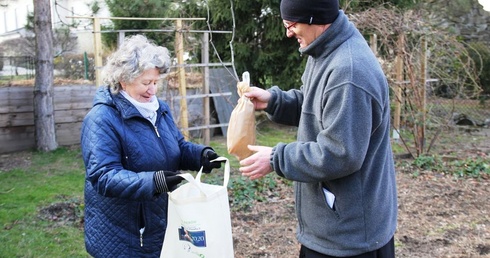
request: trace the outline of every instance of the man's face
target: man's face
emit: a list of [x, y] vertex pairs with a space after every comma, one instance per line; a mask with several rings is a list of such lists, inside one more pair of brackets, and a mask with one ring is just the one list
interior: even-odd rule
[[286, 36], [292, 38], [290, 37], [295, 37], [300, 45], [300, 48], [305, 48], [326, 30], [331, 24], [323, 25], [309, 24], [299, 23], [283, 20], [283, 24], [286, 29]]

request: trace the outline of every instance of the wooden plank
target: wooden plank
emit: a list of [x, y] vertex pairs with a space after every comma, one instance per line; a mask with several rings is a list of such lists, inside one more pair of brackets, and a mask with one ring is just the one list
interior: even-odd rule
[[75, 144], [79, 144], [80, 142], [80, 132], [82, 123], [80, 122], [76, 122], [78, 123], [71, 123], [57, 124], [56, 129], [56, 136], [58, 144], [65, 146], [73, 145]]
[[[35, 148], [34, 112], [33, 107], [33, 87], [7, 87], [5, 88], [0, 88], [0, 143], [0, 153], [6, 153], [20, 151]], [[54, 92], [54, 112], [56, 127], [56, 135], [58, 144], [64, 146], [76, 144], [80, 144], [80, 130], [83, 119], [92, 106], [93, 98], [97, 89], [94, 85], [78, 85], [70, 86], [56, 86], [53, 88]]]
[[[33, 107], [33, 101], [32, 88], [24, 87], [17, 88], [9, 87], [7, 88], [0, 88], [0, 95], [2, 96], [2, 100], [0, 100], [0, 114], [7, 114], [7, 119], [4, 115], [0, 120], [0, 127], [5, 126], [20, 125], [17, 121], [7, 122], [4, 120], [11, 119], [19, 119], [19, 116], [16, 116], [17, 113], [29, 113], [34, 112]], [[96, 91], [95, 87], [88, 85], [84, 86], [74, 86], [72, 91], [71, 86], [61, 86], [55, 87], [54, 110], [74, 110], [79, 109], [86, 113], [92, 107], [93, 95]], [[12, 94], [13, 94], [18, 98], [13, 98]], [[20, 119], [24, 118], [20, 115]], [[78, 113], [77, 116], [76, 120], [78, 120]], [[64, 95], [63, 93], [70, 93]]]
[[[4, 139], [18, 139], [19, 137], [20, 136], [34, 134], [35, 130], [34, 131], [34, 126], [21, 126], [19, 127], [8, 127], [0, 128], [0, 136], [4, 137]], [[16, 135], [18, 136], [8, 138], [9, 135]]]
[[0, 90], [0, 101], [7, 99], [9, 99], [16, 96], [33, 96], [33, 87], [1, 87]]
[[[0, 141], [2, 145], [0, 149], [0, 154], [24, 150], [31, 148], [35, 148], [33, 100], [33, 87], [9, 87], [7, 88], [0, 88]], [[78, 85], [70, 86], [54, 86], [54, 104], [57, 141], [59, 145], [68, 145], [79, 144], [80, 138], [80, 131], [82, 120], [92, 107], [93, 98], [98, 88], [91, 85]], [[215, 93], [209, 96], [214, 101], [222, 130], [226, 135], [226, 127], [222, 123], [228, 123], [230, 113], [237, 100], [236, 85], [236, 81], [232, 78], [227, 71], [223, 69], [223, 73], [216, 73], [210, 85], [211, 91]], [[202, 109], [202, 95], [198, 98], [190, 100], [189, 104], [197, 105]], [[180, 102], [169, 100], [170, 104], [175, 103], [177, 115], [174, 117], [179, 118]], [[218, 94], [230, 94], [231, 91], [232, 96], [218, 97], [214, 95]], [[220, 114], [224, 112], [225, 118]], [[212, 128], [216, 125], [209, 125]], [[195, 119], [199, 119], [198, 114]]]
[[[183, 23], [182, 25], [182, 20], [176, 20], [176, 29], [175, 44], [175, 48], [177, 59], [177, 63], [180, 65], [184, 64], [184, 45], [182, 29]], [[183, 128], [188, 128], [188, 111], [186, 99], [182, 98], [180, 101], [180, 127]], [[181, 96], [184, 97], [187, 95], [186, 91], [187, 87], [186, 86], [185, 69], [179, 65], [178, 69], [179, 75], [179, 91]], [[183, 129], [182, 133], [187, 141], [189, 138], [189, 133], [187, 129]]]
[[20, 113], [25, 112], [33, 112], [33, 108], [32, 103], [29, 105], [23, 105], [23, 106], [4, 104], [0, 103], [0, 114]]
[[29, 126], [34, 125], [34, 113], [32, 112], [29, 112], [25, 113], [18, 113], [0, 114], [0, 127], [6, 127], [25, 126]]
[[[1, 128], [0, 132], [0, 142], [3, 142], [0, 146], [0, 153], [6, 153], [25, 150], [31, 148], [35, 148], [35, 139], [34, 126], [20, 126], [16, 127]], [[58, 144], [63, 146], [67, 146], [81, 143], [80, 142], [80, 131], [82, 123], [78, 122], [76, 123], [72, 123], [56, 124], [56, 136]]]
[[0, 146], [0, 152], [1, 154], [14, 152], [23, 151], [30, 149], [35, 149], [35, 144], [34, 135], [33, 133], [32, 137], [27, 138], [27, 137], [22, 138], [8, 141], [3, 139], [0, 136], [0, 142], [3, 142]]
[[72, 91], [72, 94], [60, 95], [62, 96], [57, 95], [54, 99], [54, 103], [58, 104], [58, 103], [75, 102], [84, 102], [88, 101], [90, 102], [92, 101], [94, 96], [93, 94], [79, 93], [73, 93]]
[[23, 126], [19, 127], [0, 128], [0, 142], [3, 144], [0, 144], [0, 153], [6, 153], [20, 151], [35, 148], [34, 127], [32, 126]]
[[81, 84], [79, 85], [69, 85], [59, 86], [55, 86], [55, 90], [60, 92], [64, 90], [70, 91], [72, 92], [76, 92], [76, 94], [83, 93], [91, 92], [95, 92], [99, 89], [96, 86], [88, 84]]
[[[34, 112], [23, 112], [21, 113], [17, 112], [15, 113], [0, 113], [0, 127], [18, 126], [29, 125], [34, 125]], [[86, 108], [82, 109], [55, 110], [54, 114], [55, 118], [55, 123], [64, 123], [77, 122], [82, 121], [85, 115], [89, 112], [90, 108]]]
[[33, 112], [33, 95], [32, 88], [28, 88], [24, 87], [19, 89], [20, 88], [5, 87], [7, 88], [0, 88], [0, 113], [23, 112]]
[[87, 113], [88, 113], [89, 109], [75, 109], [71, 110], [55, 110], [55, 123], [66, 123], [81, 122]]
[[68, 94], [74, 96], [81, 95], [79, 96], [86, 95], [92, 95], [99, 89], [91, 85], [71, 85], [69, 86], [58, 86], [54, 88], [56, 93], [58, 93], [54, 95], [61, 96]]
[[34, 94], [33, 92], [33, 88], [27, 87], [3, 87], [5, 88], [0, 88], [0, 101], [5, 101], [5, 100], [9, 101], [21, 99], [32, 99]]
[[61, 110], [70, 110], [74, 109], [87, 110], [91, 109], [93, 105], [92, 104], [92, 100], [90, 99], [85, 102], [65, 103], [55, 103], [55, 107], [54, 107], [56, 111]]

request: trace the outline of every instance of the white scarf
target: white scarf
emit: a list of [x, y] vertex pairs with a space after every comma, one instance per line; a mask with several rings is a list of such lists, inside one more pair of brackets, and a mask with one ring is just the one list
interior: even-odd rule
[[156, 119], [156, 111], [157, 111], [159, 107], [159, 103], [156, 97], [157, 96], [152, 96], [151, 101], [147, 103], [145, 103], [139, 102], [130, 96], [124, 91], [122, 89], [121, 94], [134, 105], [141, 114], [141, 115], [147, 119], [152, 122], [153, 125], [155, 125]]

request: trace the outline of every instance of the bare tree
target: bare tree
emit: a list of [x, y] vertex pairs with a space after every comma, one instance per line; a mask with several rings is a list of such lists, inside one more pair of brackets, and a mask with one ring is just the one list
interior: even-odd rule
[[[478, 73], [474, 61], [469, 55], [467, 44], [459, 39], [458, 35], [452, 33], [448, 30], [441, 29], [424, 9], [404, 10], [380, 7], [381, 8], [373, 8], [351, 15], [351, 19], [363, 33], [376, 35], [377, 49], [377, 54], [385, 72], [388, 77], [395, 100], [403, 110], [402, 119], [405, 125], [402, 131], [399, 126], [394, 126], [407, 150], [414, 158], [423, 155], [428, 154], [436, 142], [439, 135], [445, 126], [451, 123], [455, 106], [455, 99], [469, 99], [477, 97], [482, 90], [478, 78]], [[451, 95], [450, 102], [442, 98], [440, 85], [445, 86], [444, 95]], [[438, 83], [429, 84], [427, 79], [430, 79], [427, 74], [437, 79]], [[430, 131], [425, 129], [434, 128]]]
[[36, 145], [38, 150], [43, 151], [49, 151], [57, 149], [55, 130], [53, 99], [54, 92], [53, 89], [53, 36], [50, 5], [50, 0], [34, 0], [34, 27], [36, 46], [36, 71], [34, 91], [34, 108], [35, 130]]

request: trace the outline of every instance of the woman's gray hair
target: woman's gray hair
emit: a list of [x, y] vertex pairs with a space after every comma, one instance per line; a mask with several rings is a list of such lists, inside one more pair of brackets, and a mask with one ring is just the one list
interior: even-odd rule
[[117, 93], [122, 89], [120, 82], [131, 82], [145, 71], [156, 67], [162, 75], [168, 71], [170, 64], [170, 59], [168, 50], [164, 47], [155, 45], [155, 44], [142, 35], [135, 35], [126, 38], [120, 48], [109, 57], [102, 71], [104, 83], [109, 85], [112, 93]]

